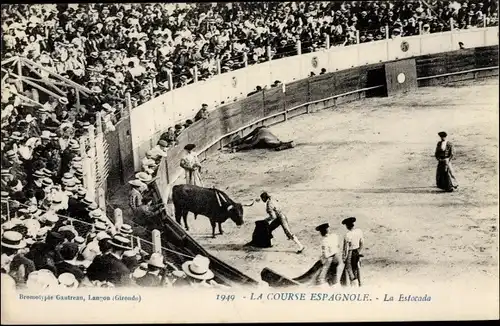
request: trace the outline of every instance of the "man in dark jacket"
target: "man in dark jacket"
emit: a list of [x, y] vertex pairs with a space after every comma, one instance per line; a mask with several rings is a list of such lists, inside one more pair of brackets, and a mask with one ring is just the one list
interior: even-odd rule
[[165, 268], [165, 264], [163, 262], [163, 256], [159, 253], [153, 253], [150, 258], [148, 262], [148, 269], [147, 273], [143, 276], [137, 279], [136, 283], [142, 287], [157, 287], [161, 285], [161, 278], [160, 273], [163, 268]]
[[63, 260], [55, 264], [57, 270], [56, 277], [64, 273], [68, 273], [73, 274], [78, 282], [80, 282], [84, 279], [85, 275], [83, 271], [76, 265], [76, 259], [78, 252], [78, 245], [75, 243], [68, 242], [63, 244], [60, 250], [60, 253]]
[[121, 287], [131, 285], [130, 271], [122, 261], [121, 259], [125, 251], [132, 250], [130, 240], [122, 236], [118, 235], [109, 241], [111, 248], [110, 253], [106, 254], [101, 257], [96, 257], [88, 269], [88, 275], [90, 280], [108, 281], [117, 287]]

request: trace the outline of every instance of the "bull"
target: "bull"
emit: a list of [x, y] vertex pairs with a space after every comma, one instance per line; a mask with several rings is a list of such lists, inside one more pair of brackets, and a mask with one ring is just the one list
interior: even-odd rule
[[238, 227], [244, 223], [243, 218], [243, 206], [253, 206], [254, 200], [249, 204], [244, 204], [238, 203], [229, 198], [224, 192], [215, 188], [205, 188], [194, 185], [183, 184], [173, 186], [172, 191], [172, 199], [175, 211], [175, 219], [181, 226], [181, 217], [184, 222], [185, 229], [189, 232], [189, 227], [187, 221], [187, 216], [189, 212], [193, 213], [196, 219], [197, 215], [202, 215], [209, 218], [212, 228], [212, 237], [215, 237], [215, 233], [216, 225], [218, 224], [220, 234], [224, 234], [221, 226], [227, 219], [231, 219]]
[[287, 142], [283, 142], [276, 136], [265, 126], [261, 126], [256, 128], [242, 139], [237, 136], [231, 141], [230, 146], [233, 152], [259, 148], [264, 149], [274, 149], [278, 151], [295, 147], [295, 143], [292, 141]]

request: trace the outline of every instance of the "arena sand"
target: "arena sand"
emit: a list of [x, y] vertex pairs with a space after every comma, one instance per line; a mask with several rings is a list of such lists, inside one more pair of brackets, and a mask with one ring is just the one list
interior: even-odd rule
[[[202, 174], [206, 186], [214, 186], [226, 191], [234, 200], [247, 201], [258, 196], [264, 189], [277, 197], [285, 208], [292, 230], [307, 247], [303, 254], [296, 254], [294, 242], [287, 240], [280, 227], [274, 233], [274, 247], [267, 249], [242, 248], [250, 240], [256, 221], [266, 216], [264, 204], [260, 201], [245, 210], [245, 224], [239, 228], [230, 220], [223, 224], [224, 235], [212, 239], [209, 220], [201, 215], [196, 220], [189, 214], [190, 234], [211, 253], [259, 281], [262, 268], [268, 267], [289, 277], [299, 276], [312, 266], [320, 254], [320, 236], [314, 229], [320, 223], [329, 222], [332, 231], [342, 236], [346, 233], [341, 220], [349, 215], [358, 218], [357, 226], [364, 231], [366, 247], [362, 261], [364, 284], [392, 281], [401, 282], [473, 282], [491, 285], [498, 275], [498, 79], [490, 79], [445, 86], [421, 88], [411, 94], [388, 98], [369, 98], [312, 114], [300, 116], [270, 128], [282, 141], [295, 140], [296, 148], [280, 152], [257, 150], [233, 154], [221, 151], [204, 162]], [[433, 155], [438, 138], [437, 132], [446, 130], [456, 149], [454, 165], [460, 187], [456, 193], [443, 193], [435, 187], [435, 173], [437, 162]]]
[[[245, 224], [239, 228], [230, 220], [223, 224], [224, 235], [211, 239], [211, 227], [207, 217], [189, 215], [190, 234], [211, 253], [257, 280], [263, 267], [268, 267], [288, 277], [296, 277], [308, 270], [320, 255], [320, 238], [314, 227], [328, 221], [331, 230], [342, 237], [346, 232], [340, 221], [347, 216], [357, 216], [357, 226], [364, 230], [366, 247], [362, 261], [364, 285], [372, 285], [393, 282], [416, 285], [438, 283], [456, 286], [468, 282], [487, 288], [498, 289], [498, 79], [458, 83], [446, 86], [420, 88], [410, 94], [389, 98], [370, 98], [295, 118], [270, 128], [282, 140], [295, 140], [296, 148], [280, 152], [259, 150], [232, 154], [222, 151], [204, 161], [202, 174], [206, 187], [215, 186], [227, 192], [234, 200], [247, 201], [258, 196], [264, 189], [277, 197], [285, 208], [292, 230], [307, 248], [299, 255], [293, 242], [287, 240], [281, 228], [275, 230], [274, 248], [260, 249], [242, 247], [250, 240], [256, 221], [266, 216], [264, 203], [259, 202], [245, 209]], [[443, 193], [435, 187], [435, 173], [437, 162], [433, 155], [438, 138], [437, 132], [446, 130], [456, 149], [454, 164], [460, 189], [453, 193]], [[130, 219], [127, 201], [127, 186], [110, 198], [111, 205], [123, 207], [125, 220]], [[177, 183], [185, 182], [182, 177]]]

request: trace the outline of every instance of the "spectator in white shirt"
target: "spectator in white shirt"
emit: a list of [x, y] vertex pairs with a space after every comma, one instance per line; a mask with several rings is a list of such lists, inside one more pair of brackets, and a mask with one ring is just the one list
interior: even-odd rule
[[329, 225], [327, 222], [316, 227], [316, 231], [319, 231], [322, 237], [321, 244], [321, 255], [320, 259], [323, 264], [321, 270], [316, 279], [317, 285], [323, 285], [327, 283], [330, 285], [338, 284], [338, 270], [340, 262], [338, 255], [340, 251], [339, 246], [339, 239], [337, 235], [329, 232]]

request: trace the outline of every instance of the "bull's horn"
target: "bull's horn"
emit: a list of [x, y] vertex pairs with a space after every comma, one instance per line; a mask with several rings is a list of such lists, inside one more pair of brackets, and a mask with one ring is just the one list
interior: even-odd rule
[[233, 205], [229, 205], [227, 208], [227, 211], [230, 211], [233, 207]]
[[244, 204], [241, 206], [252, 206], [255, 202], [255, 201], [253, 198], [252, 201], [248, 204]]

